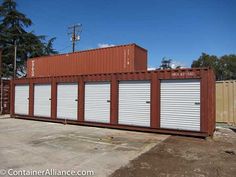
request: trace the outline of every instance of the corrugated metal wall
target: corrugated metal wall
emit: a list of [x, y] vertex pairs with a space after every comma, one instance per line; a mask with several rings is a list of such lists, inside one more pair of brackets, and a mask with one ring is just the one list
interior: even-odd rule
[[226, 81], [217, 81], [216, 84], [216, 122], [222, 122], [232, 124], [236, 124], [236, 80], [230, 80]]
[[[213, 71], [209, 69], [179, 69], [175, 70], [163, 70], [138, 72], [103, 74], [94, 74], [73, 76], [34, 78], [25, 78], [12, 81], [12, 103], [16, 102], [16, 89], [18, 85], [29, 84], [29, 114], [22, 116], [15, 112], [14, 104], [11, 104], [11, 115], [14, 117], [61, 122], [63, 121], [57, 111], [58, 106], [66, 110], [69, 108], [64, 104], [60, 105], [58, 99], [60, 96], [60, 88], [61, 83], [78, 83], [78, 93], [75, 86], [73, 98], [69, 101], [75, 103], [76, 95], [78, 99], [77, 119], [67, 120], [67, 123], [83, 125], [88, 125], [135, 130], [139, 130], [153, 132], [160, 132], [199, 136], [208, 136], [213, 134], [215, 127], [215, 92], [215, 83]], [[196, 107], [198, 107], [197, 114], [201, 116], [196, 121], [192, 121], [188, 127], [195, 127], [188, 130], [186, 127], [180, 129], [178, 126], [170, 127], [163, 127], [161, 115], [163, 111], [162, 96], [161, 90], [163, 89], [162, 85], [164, 80], [174, 81], [178, 81], [184, 84], [184, 88], [179, 88], [180, 91], [185, 90], [178, 98], [179, 102], [187, 101], [185, 97], [181, 95], [186, 95], [197, 94], [197, 99], [193, 98], [189, 104], [195, 104], [197, 101]], [[185, 115], [189, 108], [188, 104], [179, 105], [179, 119], [175, 124], [184, 125], [190, 121], [189, 118], [193, 115]], [[173, 90], [170, 94], [175, 93], [177, 85], [173, 85]], [[193, 83], [189, 84], [189, 81], [195, 81], [199, 81], [192, 87]], [[69, 89], [63, 88], [66, 93]], [[199, 98], [200, 97], [201, 103], [199, 106]]]
[[0, 114], [9, 114], [10, 112], [10, 80], [1, 79], [0, 84]]
[[41, 57], [29, 59], [27, 62], [27, 77], [42, 77], [55, 76], [76, 75], [87, 74], [104, 73], [123, 72], [142, 71], [147, 70], [147, 51], [144, 49], [134, 44], [129, 44], [131, 45], [126, 45], [103, 48], [81, 51], [73, 53]]

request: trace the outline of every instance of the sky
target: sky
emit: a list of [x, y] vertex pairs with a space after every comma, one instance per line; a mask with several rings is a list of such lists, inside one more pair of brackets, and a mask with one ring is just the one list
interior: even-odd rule
[[213, 55], [221, 56], [227, 54], [236, 54], [236, 0], [118, 0], [47, 0], [39, 0], [35, 1], [23, 0], [16, 0], [18, 5], [18, 10], [24, 13], [33, 21], [33, 25], [27, 30], [32, 30], [38, 35], [45, 35], [49, 38], [56, 37], [54, 48], [61, 53], [66, 53], [71, 52], [72, 46], [68, 32], [68, 26], [80, 23], [82, 26], [81, 40], [76, 44], [76, 50], [83, 50], [105, 46], [134, 43], [148, 50], [148, 63], [149, 67], [158, 67], [163, 57], [170, 58], [175, 62], [186, 67], [190, 67], [193, 60], [197, 59], [204, 52]]

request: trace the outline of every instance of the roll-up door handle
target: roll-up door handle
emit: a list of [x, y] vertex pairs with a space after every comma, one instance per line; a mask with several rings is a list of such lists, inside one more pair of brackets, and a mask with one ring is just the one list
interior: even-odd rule
[[200, 102], [196, 102], [193, 104], [197, 105], [200, 105]]
[[29, 98], [26, 99], [29, 100]]
[[147, 104], [150, 104], [150, 101], [146, 101]]
[[78, 101], [78, 99], [75, 99], [75, 101]]
[[110, 103], [110, 100], [107, 100], [107, 103]]
[[48, 99], [51, 101], [51, 98]]

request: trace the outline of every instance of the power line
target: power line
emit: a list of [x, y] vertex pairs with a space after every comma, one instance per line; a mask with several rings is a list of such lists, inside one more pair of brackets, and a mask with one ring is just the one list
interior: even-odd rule
[[77, 24], [73, 25], [69, 27], [68, 28], [69, 31], [68, 34], [69, 35], [71, 36], [72, 46], [72, 51], [75, 52], [75, 43], [80, 40], [80, 35], [82, 31], [82, 24]]
[[71, 47], [71, 44], [57, 51], [59, 52], [63, 51], [68, 48]]

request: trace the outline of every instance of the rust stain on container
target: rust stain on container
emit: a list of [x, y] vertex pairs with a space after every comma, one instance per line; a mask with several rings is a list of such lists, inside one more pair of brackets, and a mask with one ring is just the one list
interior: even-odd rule
[[66, 54], [34, 58], [27, 60], [27, 77], [43, 77], [54, 76], [77, 75], [85, 74], [106, 73], [123, 72], [142, 71], [147, 70], [147, 50], [140, 47], [135, 44], [130, 44], [128, 45], [124, 45], [112, 47], [95, 49]]

